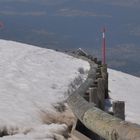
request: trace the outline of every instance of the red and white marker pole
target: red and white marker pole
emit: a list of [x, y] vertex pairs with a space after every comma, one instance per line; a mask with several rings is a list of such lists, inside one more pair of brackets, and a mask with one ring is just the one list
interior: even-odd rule
[[105, 64], [106, 64], [106, 42], [105, 33], [106, 31], [104, 27], [103, 29], [102, 36], [103, 34], [102, 43], [102, 63]]

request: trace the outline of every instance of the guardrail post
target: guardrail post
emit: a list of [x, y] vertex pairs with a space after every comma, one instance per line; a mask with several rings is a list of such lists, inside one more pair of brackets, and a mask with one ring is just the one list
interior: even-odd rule
[[[97, 94], [97, 100], [98, 104], [97, 107], [98, 107], [102, 110], [106, 109], [105, 108], [104, 102], [105, 98], [105, 80], [103, 78], [99, 78], [97, 79], [98, 83]], [[102, 137], [98, 136], [97, 140], [104, 140]]]
[[94, 103], [98, 106], [98, 100], [97, 91], [97, 87], [91, 87], [93, 88], [89, 88], [89, 102], [93, 102]]
[[[97, 85], [93, 85], [96, 87], [93, 87], [89, 88], [89, 102], [96, 104], [97, 107], [101, 106], [100, 105], [99, 99], [97, 91]], [[104, 139], [100, 137], [100, 136], [93, 132], [91, 133], [93, 137], [94, 135], [94, 140], [104, 140]]]
[[98, 66], [102, 65], [102, 61], [98, 60], [100, 61], [97, 61]]
[[103, 78], [105, 81], [105, 98], [108, 98], [109, 97], [108, 92], [108, 75], [107, 68], [107, 64], [103, 64], [105, 65], [102, 65], [101, 70], [101, 74]]
[[104, 106], [105, 92], [105, 85], [104, 87], [105, 80], [103, 78], [99, 78], [97, 79], [98, 83], [97, 93], [99, 101], [98, 103], [98, 107], [103, 110], [104, 110]]
[[102, 76], [98, 71], [96, 74], [96, 79], [101, 78], [102, 78]]
[[97, 62], [97, 58], [94, 58], [93, 60], [96, 64]]
[[114, 116], [119, 118], [123, 120], [125, 120], [125, 102], [123, 101], [114, 101], [113, 104], [113, 110]]

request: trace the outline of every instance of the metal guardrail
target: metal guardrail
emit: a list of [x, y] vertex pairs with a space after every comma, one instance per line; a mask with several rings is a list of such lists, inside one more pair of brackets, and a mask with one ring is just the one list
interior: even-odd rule
[[[67, 100], [67, 102], [70, 107], [77, 118], [89, 129], [93, 132], [97, 134], [107, 140], [140, 140], [140, 127], [139, 125], [130, 123], [118, 118], [111, 115], [98, 108], [94, 103], [90, 103], [83, 98], [84, 94], [90, 89], [88, 88], [95, 87], [95, 84], [97, 89], [96, 89], [98, 94], [101, 94], [102, 97], [100, 98], [105, 97], [105, 95], [106, 89], [108, 85], [108, 82], [106, 78], [108, 78], [108, 74], [107, 72], [102, 65], [98, 65], [98, 69], [95, 65], [94, 62], [89, 61], [91, 66], [87, 80], [71, 95], [69, 97]], [[101, 103], [100, 109], [101, 107], [102, 109], [102, 100], [99, 100], [99, 104]], [[100, 73], [99, 70], [99, 68], [101, 72], [101, 76], [99, 73]], [[96, 72], [97, 70], [97, 74]]]

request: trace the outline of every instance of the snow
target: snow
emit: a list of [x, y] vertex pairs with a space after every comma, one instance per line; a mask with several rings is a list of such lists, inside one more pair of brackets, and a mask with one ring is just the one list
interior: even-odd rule
[[[54, 115], [52, 116], [63, 115], [60, 113], [53, 106], [59, 106], [61, 102], [64, 102], [67, 98], [72, 90], [80, 85], [87, 77], [87, 73], [90, 67], [88, 62], [73, 57], [53, 50], [38, 47], [21, 43], [10, 41], [0, 40], [0, 130], [1, 132], [5, 131], [9, 134], [16, 134], [12, 136], [7, 136], [0, 138], [6, 140], [13, 139], [30, 140], [37, 139], [46, 140], [53, 139], [56, 137], [61, 137], [62, 133], [67, 130], [67, 124], [59, 124], [50, 122], [46, 124], [43, 122], [47, 122], [47, 118], [48, 114]], [[73, 87], [72, 84], [76, 78], [78, 82], [76, 87]], [[84, 69], [84, 73], [80, 73], [79, 69]]]
[[[71, 114], [66, 105], [66, 104], [63, 104], [67, 98], [72, 91], [76, 88], [86, 79], [88, 71], [90, 67], [88, 62], [70, 56], [63, 53], [57, 52], [53, 50], [47, 49], [25, 44], [11, 41], [0, 40], [0, 132], [7, 132], [8, 136], [1, 137], [0, 139], [5, 140], [37, 140], [35, 139], [43, 140], [66, 139], [62, 136], [67, 134], [68, 128], [68, 124], [66, 123], [71, 123], [73, 115]], [[115, 70], [109, 69], [109, 93], [112, 100], [120, 100], [125, 101], [126, 105], [126, 120], [129, 121], [140, 124], [140, 112], [139, 108], [140, 104], [139, 99], [140, 101], [140, 78], [135, 77]], [[76, 81], [76, 85], [75, 88], [73, 82]], [[81, 68], [84, 72], [80, 73]], [[61, 109], [60, 112], [56, 109]], [[63, 105], [64, 105], [64, 110], [63, 110]]]
[[134, 76], [121, 72], [115, 70], [109, 69], [109, 88], [110, 92], [109, 94], [113, 100], [125, 101], [125, 112], [126, 120], [135, 123], [140, 124], [140, 108], [139, 110], [140, 104], [140, 78]]
[[31, 130], [29, 133], [25, 134], [22, 133], [16, 134], [12, 136], [6, 136], [0, 139], [5, 140], [54, 140], [54, 138], [61, 139], [63, 139], [63, 137], [61, 136], [65, 131], [67, 128], [68, 127], [64, 124], [58, 125], [60, 124], [52, 124], [48, 125], [41, 125], [32, 129]]

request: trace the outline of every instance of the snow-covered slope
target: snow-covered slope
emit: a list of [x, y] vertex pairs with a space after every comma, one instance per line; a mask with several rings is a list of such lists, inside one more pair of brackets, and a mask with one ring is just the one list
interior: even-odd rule
[[109, 93], [112, 99], [115, 100], [125, 101], [126, 113], [126, 120], [131, 122], [140, 124], [140, 78], [132, 76], [132, 75], [127, 74], [117, 71], [110, 69], [109, 70], [109, 87], [110, 93]]
[[[70, 122], [73, 116], [72, 115], [67, 108], [63, 103], [69, 95], [71, 91], [74, 87], [73, 81], [75, 81], [76, 86], [79, 86], [81, 82], [85, 80], [87, 76], [87, 71], [89, 70], [89, 66], [88, 62], [74, 58], [65, 54], [51, 50], [11, 41], [0, 40], [0, 132], [11, 134], [16, 134], [12, 136], [7, 136], [0, 138], [0, 139], [5, 140], [33, 140], [37, 139], [41, 140], [45, 140], [64, 139], [63, 134], [64, 136], [68, 128], [65, 122]], [[112, 99], [117, 100], [122, 100], [126, 102], [126, 120], [134, 122], [140, 124], [140, 112], [139, 108], [140, 104], [140, 78], [135, 77], [124, 73], [109, 69], [109, 85], [110, 95]]]
[[[0, 40], [0, 131], [5, 131], [12, 134], [15, 133], [22, 133], [17, 135], [5, 137], [0, 139], [48, 139], [53, 139], [57, 134], [62, 132], [67, 129], [67, 126], [63, 124], [51, 124], [52, 122], [56, 123], [49, 115], [57, 116], [58, 110], [63, 108], [62, 102], [68, 97], [68, 91], [75, 87], [72, 84], [75, 79], [78, 87], [86, 77], [89, 69], [89, 63], [85, 61], [78, 59], [72, 57], [62, 53], [51, 50], [11, 41]], [[80, 69], [82, 69], [82, 73], [81, 74]], [[47, 119], [52, 119], [48, 121]]]

